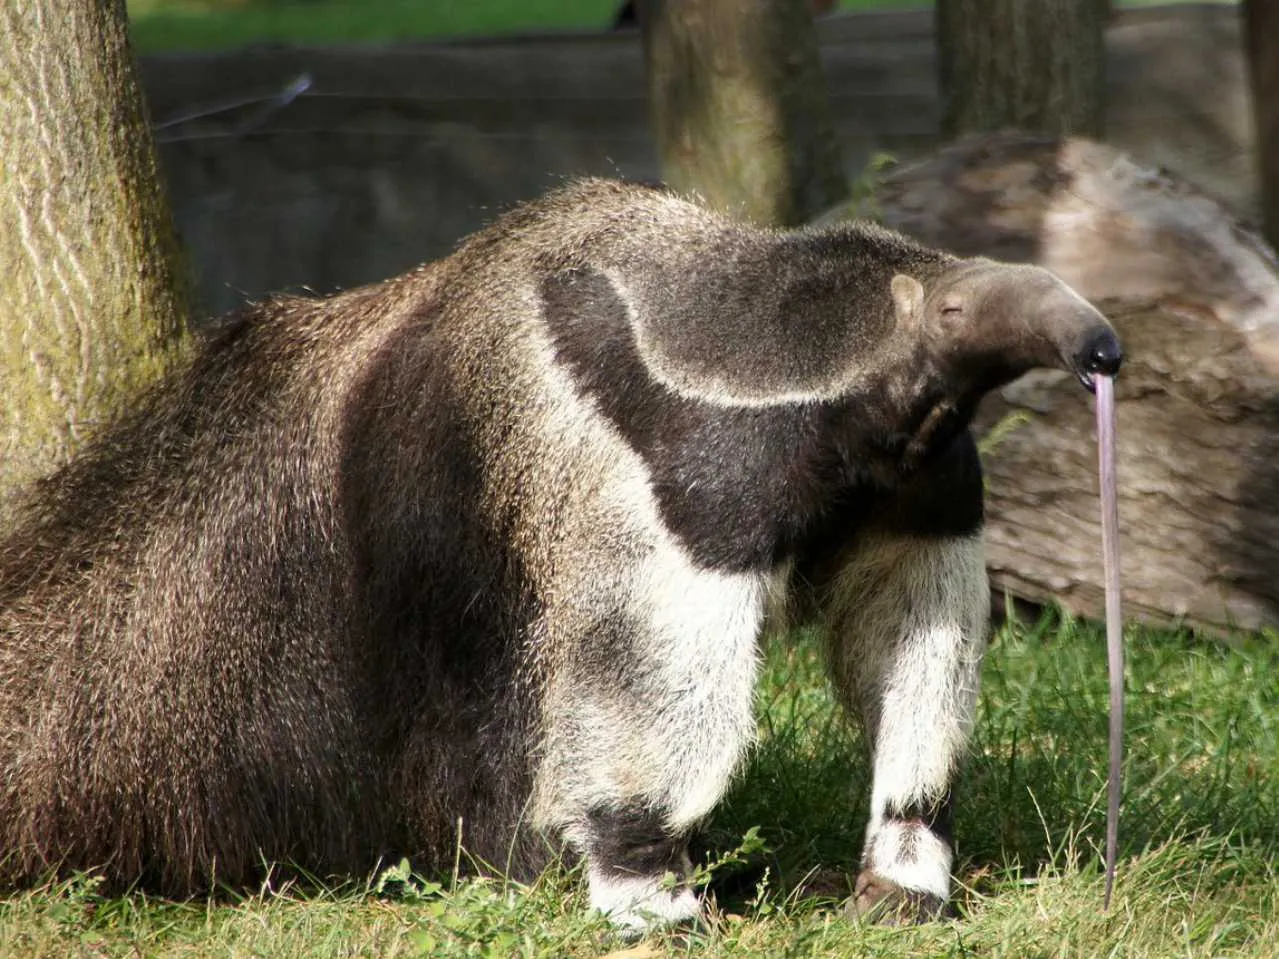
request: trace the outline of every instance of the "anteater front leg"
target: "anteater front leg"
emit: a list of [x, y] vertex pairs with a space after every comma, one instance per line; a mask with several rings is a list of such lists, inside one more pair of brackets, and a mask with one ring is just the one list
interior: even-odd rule
[[953, 847], [951, 824], [952, 787], [972, 728], [988, 621], [988, 588], [979, 536], [943, 539], [881, 538], [868, 542], [839, 574], [830, 652], [835, 679], [849, 705], [861, 716], [872, 754], [873, 776], [870, 817], [853, 907], [888, 922], [934, 919], [942, 913], [949, 897]]
[[943, 913], [950, 893], [953, 844], [951, 825], [952, 788], [971, 733], [988, 630], [989, 592], [981, 535], [981, 481], [975, 453], [966, 436], [928, 479], [907, 487], [840, 559], [824, 590], [830, 668], [845, 703], [863, 722], [873, 764], [871, 807], [862, 866], [852, 907], [889, 922], [926, 920]]

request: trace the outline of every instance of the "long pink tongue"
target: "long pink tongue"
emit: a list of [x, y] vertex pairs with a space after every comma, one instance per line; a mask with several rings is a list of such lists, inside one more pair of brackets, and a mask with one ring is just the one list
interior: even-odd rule
[[1099, 375], [1095, 379], [1105, 600], [1110, 700], [1108, 798], [1105, 861], [1105, 888], [1103, 908], [1109, 909], [1116, 871], [1123, 745], [1124, 681], [1119, 561], [1117, 483], [1116, 477], [1114, 385], [1112, 377]]

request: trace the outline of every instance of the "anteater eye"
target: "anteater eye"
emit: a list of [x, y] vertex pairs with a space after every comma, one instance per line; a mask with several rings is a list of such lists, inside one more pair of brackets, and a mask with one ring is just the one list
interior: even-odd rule
[[948, 304], [942, 306], [940, 312], [944, 315], [957, 315], [963, 313], [962, 305]]

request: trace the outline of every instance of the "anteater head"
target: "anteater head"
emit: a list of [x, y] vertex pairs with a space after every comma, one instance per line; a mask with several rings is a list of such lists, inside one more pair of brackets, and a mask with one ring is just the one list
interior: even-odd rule
[[1103, 314], [1052, 273], [1039, 267], [972, 259], [954, 261], [926, 276], [896, 273], [889, 282], [896, 316], [898, 341], [914, 344], [916, 354], [952, 399], [975, 398], [1035, 368], [1057, 368], [1073, 374], [1090, 391], [1097, 375], [1115, 375], [1124, 356], [1117, 336]]

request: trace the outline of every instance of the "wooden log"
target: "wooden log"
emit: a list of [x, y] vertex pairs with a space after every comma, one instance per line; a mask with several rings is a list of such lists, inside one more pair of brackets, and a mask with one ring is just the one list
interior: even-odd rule
[[[1205, 313], [1146, 303], [1101, 301], [1099, 305], [1117, 327], [1129, 358], [1117, 382], [1122, 569], [1125, 609], [1130, 617], [1162, 625], [1184, 624], [1213, 632], [1274, 626], [1279, 614], [1279, 381], [1262, 370], [1243, 337]], [[1054, 599], [1077, 614], [1101, 619], [1103, 603], [1095, 440], [1090, 405], [1073, 378], [1049, 374], [1024, 378], [987, 400], [978, 429], [1004, 423], [1003, 438], [989, 444], [984, 457], [988, 486], [988, 560], [994, 587], [1038, 603]]]
[[[1279, 272], [1273, 251], [1211, 198], [1098, 142], [1004, 134], [967, 139], [887, 177], [874, 194], [884, 222], [926, 242], [963, 253], [1035, 262], [1054, 270], [1109, 315], [1125, 343], [1127, 361], [1117, 383], [1124, 607], [1134, 619], [1219, 633], [1279, 626]], [[978, 422], [987, 435], [989, 565], [995, 587], [1031, 601], [1056, 600], [1076, 614], [1100, 619], [1103, 599], [1095, 448], [1090, 401], [1069, 376], [1038, 372], [989, 398]]]

